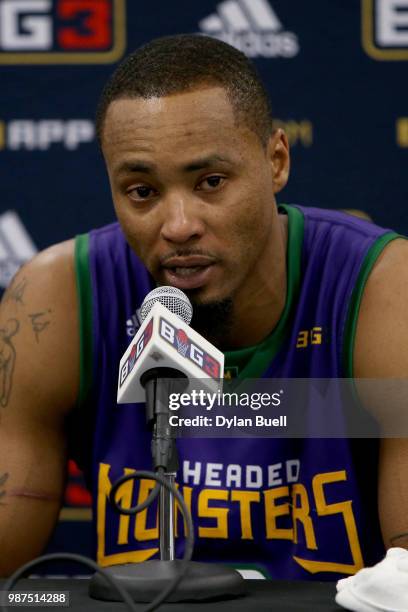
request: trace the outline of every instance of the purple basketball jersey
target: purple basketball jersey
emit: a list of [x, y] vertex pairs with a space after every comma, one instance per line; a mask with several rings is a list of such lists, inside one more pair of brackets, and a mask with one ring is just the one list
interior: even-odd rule
[[[355, 573], [360, 567], [379, 561], [384, 552], [378, 521], [377, 498], [377, 440], [236, 438], [232, 439], [178, 439], [180, 467], [177, 477], [178, 486], [192, 514], [196, 536], [195, 559], [231, 563], [238, 567], [258, 567], [269, 576], [282, 579], [333, 579]], [[131, 470], [151, 469], [150, 432], [146, 431], [144, 405], [116, 405], [118, 362], [139, 326], [137, 312], [145, 296], [155, 286], [144, 266], [128, 246], [117, 223], [77, 238], [76, 261], [81, 311], [81, 394], [73, 440], [74, 456], [85, 471], [93, 493], [96, 558], [101, 565], [143, 561], [158, 555], [157, 507], [151, 507], [134, 517], [120, 516], [109, 507], [108, 496], [114, 480]], [[279, 209], [288, 216], [288, 292], [285, 310], [274, 332], [258, 346], [226, 354], [227, 370], [243, 377], [336, 378], [352, 376], [352, 345], [362, 288], [379, 253], [397, 235], [375, 225], [339, 212], [289, 206]], [[121, 504], [129, 508], [146, 498], [154, 483], [148, 480], [140, 484], [132, 481], [122, 488]], [[183, 549], [184, 527], [181, 513], [177, 512], [176, 544], [179, 557]]]

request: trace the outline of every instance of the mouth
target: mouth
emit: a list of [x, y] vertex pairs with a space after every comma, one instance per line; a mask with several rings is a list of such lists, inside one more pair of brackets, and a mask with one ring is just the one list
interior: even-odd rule
[[162, 268], [163, 274], [166, 283], [182, 290], [190, 290], [199, 288], [208, 283], [213, 275], [216, 264], [215, 260], [201, 256], [193, 256], [189, 257], [174, 257], [166, 261]]

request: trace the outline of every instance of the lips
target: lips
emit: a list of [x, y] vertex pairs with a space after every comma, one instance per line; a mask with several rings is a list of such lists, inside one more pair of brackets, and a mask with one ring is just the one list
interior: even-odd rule
[[166, 260], [162, 267], [163, 273], [165, 278], [165, 282], [182, 290], [195, 289], [201, 287], [209, 282], [213, 274], [216, 263], [215, 259], [206, 256], [196, 255], [191, 256], [182, 256], [172, 257]]

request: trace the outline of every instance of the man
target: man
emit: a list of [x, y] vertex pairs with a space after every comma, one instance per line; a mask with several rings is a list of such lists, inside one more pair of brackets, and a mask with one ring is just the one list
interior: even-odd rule
[[[406, 377], [408, 370], [406, 302], [408, 292], [407, 243], [395, 234], [343, 214], [288, 206], [277, 209], [275, 197], [287, 183], [289, 168], [288, 142], [282, 129], [274, 130], [266, 95], [249, 61], [238, 51], [221, 42], [201, 36], [181, 36], [155, 40], [126, 59], [105, 88], [98, 108], [97, 127], [119, 223], [45, 250], [18, 273], [3, 299], [0, 322], [3, 333], [5, 378], [0, 424], [0, 548], [0, 573], [4, 575], [41, 552], [57, 520], [63, 489], [68, 443], [93, 489], [98, 562], [102, 565], [142, 561], [153, 557], [158, 551], [156, 517], [152, 508], [132, 518], [115, 514], [106, 501], [113, 481], [129, 470], [150, 468], [149, 433], [145, 430], [143, 409], [130, 405], [115, 406], [118, 362], [127, 345], [125, 323], [156, 284], [174, 285], [187, 293], [194, 304], [193, 326], [226, 353], [227, 369], [242, 377]], [[179, 445], [180, 459], [179, 486], [192, 513], [196, 531], [196, 558], [262, 566], [272, 577], [329, 579], [350, 574], [382, 557], [385, 546], [406, 544], [408, 527], [407, 443], [403, 440], [383, 440], [377, 471], [377, 443], [342, 440], [229, 439], [225, 440], [182, 440]], [[129, 507], [145, 499], [154, 484], [145, 482], [138, 488], [129, 483], [121, 489], [122, 505]], [[176, 541], [182, 545], [183, 525], [178, 516]]]

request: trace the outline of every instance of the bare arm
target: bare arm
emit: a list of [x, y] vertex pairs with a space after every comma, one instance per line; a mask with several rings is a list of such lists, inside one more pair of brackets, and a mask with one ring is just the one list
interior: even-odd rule
[[66, 242], [45, 251], [20, 270], [4, 296], [0, 310], [0, 576], [8, 575], [24, 562], [40, 554], [52, 532], [58, 516], [64, 488], [66, 459], [65, 418], [77, 399], [79, 380], [79, 347], [76, 296], [72, 242]]
[[[394, 240], [384, 251], [371, 274], [364, 293], [357, 328], [354, 365], [356, 377], [384, 379], [384, 390], [375, 387], [375, 392], [370, 392], [366, 386], [363, 399], [366, 406], [384, 426], [388, 426], [390, 418], [400, 424], [400, 432], [408, 432], [408, 398], [391, 392], [392, 387], [386, 386], [386, 379], [405, 379], [408, 387], [408, 241]], [[385, 547], [397, 546], [408, 547], [408, 438], [389, 438], [381, 440], [380, 451], [379, 478], [379, 514]]]

